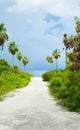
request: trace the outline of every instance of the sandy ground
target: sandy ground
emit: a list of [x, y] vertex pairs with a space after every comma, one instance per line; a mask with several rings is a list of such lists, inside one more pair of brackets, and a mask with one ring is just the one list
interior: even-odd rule
[[69, 112], [63, 107], [57, 104], [56, 100], [49, 95], [47, 84], [46, 82], [43, 82], [41, 78], [35, 77], [36, 78], [32, 78], [32, 80], [28, 86], [24, 88], [7, 94], [6, 96], [7, 96], [5, 100], [0, 102], [0, 130], [80, 130], [80, 115], [77, 113], [73, 112]]

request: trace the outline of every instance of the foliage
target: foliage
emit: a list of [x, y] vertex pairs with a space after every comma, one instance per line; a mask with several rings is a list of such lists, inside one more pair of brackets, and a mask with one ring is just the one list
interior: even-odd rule
[[51, 71], [47, 72], [43, 74], [42, 73], [42, 77], [44, 81], [48, 81], [53, 77], [54, 73], [54, 71]]
[[[42, 74], [42, 77], [44, 81], [50, 81], [53, 77], [57, 77], [57, 74], [58, 76], [61, 76], [61, 71], [57, 71], [57, 72], [55, 70], [49, 71]], [[58, 72], [58, 73], [57, 73]]]
[[19, 52], [17, 54], [17, 59], [20, 61], [22, 58], [22, 54], [23, 53]]
[[29, 60], [28, 62], [28, 57], [24, 56], [22, 60], [22, 62], [24, 66], [24, 72], [25, 70], [25, 66], [28, 64]]
[[57, 98], [58, 96], [58, 94], [60, 90], [60, 88], [62, 85], [62, 81], [60, 77], [53, 77], [50, 81], [49, 87], [50, 91], [51, 94], [56, 96]]
[[77, 33], [78, 34], [69, 36], [66, 34], [64, 34], [63, 42], [66, 48], [69, 49], [73, 49], [71, 50], [73, 51], [69, 52], [68, 57], [70, 63], [71, 63], [69, 67], [70, 70], [74, 71], [75, 70], [79, 70], [80, 68], [80, 19], [77, 17], [75, 17], [76, 24], [76, 28], [75, 28]]
[[67, 48], [65, 49], [69, 49], [73, 48], [73, 43], [74, 39], [72, 35], [70, 36], [69, 36], [66, 34], [64, 34], [63, 42], [65, 47]]
[[32, 76], [28, 73], [22, 73], [24, 72], [16, 73], [13, 74], [9, 72], [5, 73], [6, 72], [2, 73], [2, 75], [0, 77], [0, 82], [1, 80], [0, 85], [0, 94], [5, 94], [5, 93], [13, 90], [13, 89], [25, 87], [30, 81], [30, 77]]
[[0, 71], [1, 69], [0, 73], [1, 71], [0, 78], [0, 97], [7, 92], [14, 90], [12, 89], [20, 88], [24, 87], [29, 83], [32, 76], [32, 75], [26, 72], [20, 72], [18, 66], [15, 65], [14, 68], [14, 74], [11, 73], [11, 67], [8, 63], [8, 62], [3, 59], [1, 60], [0, 61]]
[[[0, 59], [0, 97], [7, 92], [14, 90], [12, 89], [20, 88], [26, 86], [30, 81], [30, 77], [31, 79], [32, 75], [26, 72], [24, 73], [25, 72], [20, 72], [20, 70], [18, 66], [16, 65], [14, 65], [14, 56], [17, 52], [17, 57], [19, 61], [22, 59], [22, 53], [20, 52], [18, 52], [18, 47], [15, 41], [13, 41], [9, 43], [8, 49], [11, 54], [12, 54], [13, 67], [10, 66], [6, 60], [2, 59]], [[3, 51], [4, 43], [7, 39], [8, 41], [8, 36], [6, 32], [6, 29], [3, 23], [1, 23], [0, 26], [0, 45], [2, 48]], [[26, 57], [24, 57], [22, 61], [25, 67], [28, 62], [28, 58]], [[13, 74], [10, 72], [14, 72]]]
[[5, 71], [10, 71], [11, 69], [11, 67], [6, 60], [2, 59], [0, 59], [0, 76], [2, 72], [3, 73]]
[[51, 56], [47, 56], [46, 59], [49, 63], [53, 63], [53, 57]]
[[5, 40], [8, 40], [8, 34], [6, 32], [6, 28], [5, 28], [3, 23], [1, 23], [0, 26], [0, 46], [2, 46], [2, 51], [3, 49]]
[[[53, 76], [49, 76], [50, 72], [48, 72], [42, 75], [43, 79], [47, 79], [45, 80], [49, 81], [49, 89], [50, 93], [56, 97], [58, 99], [59, 103], [63, 104], [64, 105], [71, 111], [76, 111], [80, 113], [80, 19], [77, 17], [75, 17], [76, 23], [76, 28], [75, 28], [77, 33], [78, 34], [69, 36], [66, 34], [64, 34], [63, 42], [65, 47], [66, 47], [66, 57], [67, 56], [69, 60], [69, 63], [65, 62], [67, 63], [67, 67], [66, 70], [62, 71], [58, 71], [58, 72], [53, 74]], [[67, 52], [69, 50], [71, 49], [72, 50], [68, 52], [70, 53]], [[55, 57], [55, 52], [53, 54]], [[56, 55], [56, 59], [58, 58]]]
[[53, 56], [56, 60], [56, 72], [58, 69], [57, 59], [60, 57], [60, 53], [56, 48], [53, 52], [52, 56], [53, 54]]
[[[68, 109], [72, 111], [75, 111], [80, 112], [80, 102], [79, 104], [80, 100], [80, 77], [79, 79], [80, 75], [80, 71], [76, 72], [78, 71], [71, 72], [73, 71], [67, 70], [63, 70], [65, 71], [58, 71], [56, 74], [55, 71], [53, 71], [47, 72], [42, 75], [43, 80], [45, 81], [49, 81], [49, 85], [48, 85], [50, 93], [58, 99], [59, 103], [63, 104], [63, 105], [67, 106]], [[52, 72], [52, 76], [51, 74]]]
[[28, 62], [28, 57], [24, 56], [22, 60], [22, 61], [24, 65], [25, 66]]
[[19, 67], [17, 65], [13, 65], [15, 66], [11, 67], [11, 73], [14, 69], [14, 73], [19, 73], [20, 71]]
[[57, 49], [53, 51], [53, 54], [52, 54], [55, 59], [58, 59], [60, 57], [60, 53]]
[[9, 48], [9, 52], [13, 55], [15, 55], [15, 54], [18, 50], [18, 48], [15, 42], [13, 40], [9, 45], [8, 50]]
[[12, 54], [12, 60], [13, 68], [12, 72], [14, 72], [14, 56], [17, 52], [18, 50], [18, 48], [15, 42], [14, 41], [10, 43], [8, 47], [9, 52]]
[[65, 94], [67, 91], [67, 95], [65, 99], [64, 105], [65, 105], [70, 109], [68, 110], [78, 111], [76, 110], [80, 109], [80, 102], [79, 104], [80, 98], [80, 81], [79, 83], [80, 79], [79, 76], [80, 78], [80, 72], [79, 70], [77, 74], [77, 71], [71, 72], [70, 70], [70, 73], [69, 73], [67, 81], [65, 83], [66, 87], [65, 90]]
[[77, 33], [80, 32], [80, 17], [79, 19], [76, 15], [75, 17], [76, 27], [75, 28]]

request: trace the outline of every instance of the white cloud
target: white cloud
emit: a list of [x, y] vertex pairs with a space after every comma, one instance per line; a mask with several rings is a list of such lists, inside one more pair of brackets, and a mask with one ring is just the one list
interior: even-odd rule
[[69, 17], [73, 16], [72, 17], [76, 15], [79, 16], [80, 15], [79, 10], [78, 6], [79, 8], [78, 4], [79, 5], [80, 2], [78, 1], [77, 0], [75, 4], [74, 0], [62, 0], [58, 1], [56, 0], [55, 5], [56, 6], [52, 6], [54, 5], [54, 1], [53, 3], [49, 8], [48, 6], [48, 11], [53, 14], [63, 17], [67, 17], [71, 16]]
[[14, 0], [15, 4], [15, 5], [12, 6], [7, 8], [8, 11], [11, 12], [32, 12], [36, 11], [35, 12], [39, 9], [42, 9], [46, 11], [44, 12], [49, 12], [56, 15], [61, 16], [65, 16], [65, 17], [69, 16], [67, 17], [71, 16], [73, 17], [75, 15], [80, 16], [79, 9], [80, 11], [80, 6], [79, 8], [80, 3], [79, 0], [76, 0], [76, 2], [73, 0]]
[[46, 5], [44, 4], [48, 2], [48, 0], [15, 0], [16, 3], [17, 4], [10, 7], [8, 7], [8, 11], [11, 12], [15, 11], [18, 12], [26, 12], [24, 11], [29, 12], [32, 11], [30, 12], [36, 11], [39, 7], [43, 7]]

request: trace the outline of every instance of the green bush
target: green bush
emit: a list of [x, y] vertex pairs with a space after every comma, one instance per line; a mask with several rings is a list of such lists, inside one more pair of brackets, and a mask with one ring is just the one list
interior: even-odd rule
[[55, 69], [54, 71], [50, 71], [43, 74], [42, 75], [43, 80], [45, 81], [49, 81], [50, 80], [55, 76], [56, 78], [56, 76], [60, 76], [61, 74], [61, 72], [59, 71], [56, 72]]
[[44, 81], [48, 81], [52, 78], [53, 74], [53, 72], [51, 71], [49, 72], [45, 72], [47, 73], [42, 74], [42, 77]]
[[0, 59], [0, 74], [4, 72], [5, 71], [10, 71], [11, 68], [7, 61], [3, 59]]
[[65, 99], [65, 103], [64, 104], [70, 109], [68, 110], [78, 111], [76, 110], [80, 108], [80, 102], [79, 104], [80, 100], [80, 72], [78, 71], [74, 71], [76, 72], [70, 72], [68, 77], [68, 81], [66, 83], [66, 90], [65, 90], [67, 93], [67, 97]]
[[19, 73], [20, 71], [19, 67], [17, 65], [13, 65], [15, 66], [11, 67], [11, 71], [12, 73], [14, 69], [14, 73]]
[[[60, 103], [64, 105], [71, 111], [75, 111], [80, 112], [80, 71], [74, 71], [74, 72], [67, 70], [63, 71], [58, 71], [57, 73], [53, 73], [53, 77], [52, 75], [51, 78], [49, 74], [52, 72], [48, 72], [44, 74], [43, 73], [43, 77], [42, 75], [43, 79], [47, 79], [48, 78], [49, 84], [48, 87], [49, 85], [49, 89], [50, 93], [58, 99], [59, 99]], [[48, 76], [47, 78], [47, 73], [48, 75]]]
[[0, 87], [3, 83], [3, 80], [0, 76]]
[[27, 84], [28, 86], [29, 81], [30, 82], [32, 75], [26, 72], [20, 72], [18, 66], [14, 66], [14, 73], [11, 72], [11, 68], [12, 68], [8, 63], [8, 62], [3, 59], [1, 60], [0, 61], [1, 65], [0, 63], [0, 71], [1, 69], [0, 73], [1, 71], [0, 76], [0, 98], [1, 100], [1, 96], [7, 92], [9, 92], [13, 90], [13, 89], [25, 87]]
[[49, 85], [50, 92], [53, 96], [54, 95], [59, 98], [58, 95], [59, 92], [62, 85], [62, 81], [61, 77], [54, 77], [50, 80]]

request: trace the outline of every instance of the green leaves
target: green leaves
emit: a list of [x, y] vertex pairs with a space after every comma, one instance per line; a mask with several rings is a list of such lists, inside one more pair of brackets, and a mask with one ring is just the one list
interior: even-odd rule
[[55, 71], [50, 71], [48, 72], [44, 73], [43, 72], [42, 77], [44, 81], [49, 81], [54, 75]]
[[28, 62], [28, 57], [26, 56], [24, 56], [22, 60], [22, 62], [24, 66], [24, 72], [25, 70], [25, 66], [28, 64], [29, 60]]
[[22, 54], [23, 53], [19, 52], [17, 54], [17, 59], [20, 61], [22, 58]]
[[6, 94], [4, 93], [14, 90], [12, 89], [20, 88], [24, 87], [29, 83], [32, 76], [32, 75], [26, 72], [24, 73], [25, 72], [20, 72], [18, 66], [14, 66], [14, 74], [11, 73], [11, 68], [12, 68], [8, 63], [8, 62], [3, 59], [0, 59], [0, 100], [3, 98], [1, 98], [3, 94]]
[[4, 28], [4, 23], [1, 23], [0, 26], [0, 32], [3, 31], [5, 32], [6, 30], [5, 26]]
[[46, 59], [49, 63], [53, 63], [53, 57], [51, 56], [47, 56]]
[[18, 50], [18, 48], [15, 42], [13, 40], [9, 45], [8, 47], [9, 51], [12, 55], [16, 55], [15, 54]]
[[[71, 71], [78, 70], [80, 69], [80, 17], [79, 19], [76, 15], [75, 17], [76, 27], [76, 31], [77, 33], [78, 34], [69, 36], [66, 34], [64, 34], [63, 42], [66, 48], [66, 53], [65, 56], [66, 54], [66, 67], [68, 67], [68, 69], [73, 70]], [[70, 64], [70, 65], [67, 64], [68, 62], [67, 61], [67, 55], [68, 57]], [[68, 55], [67, 54], [67, 52], [70, 48], [71, 49], [71, 53], [70, 51]]]
[[25, 66], [28, 62], [28, 57], [24, 56], [22, 60], [22, 61]]
[[9, 38], [7, 33], [6, 32], [6, 28], [5, 28], [3, 23], [1, 24], [0, 25], [0, 46], [2, 46], [2, 51], [3, 49], [4, 44], [3, 46], [4, 43], [6, 39], [7, 41], [8, 39]]
[[66, 71], [58, 71], [56, 74], [55, 71], [50, 71], [43, 74], [42, 77], [44, 81], [49, 81], [48, 84], [49, 90], [51, 95], [55, 96], [58, 99], [59, 103], [64, 105], [71, 111], [75, 111], [80, 112], [80, 102], [79, 104], [80, 100], [80, 71], [76, 71], [72, 72], [68, 70], [64, 70]]
[[60, 57], [60, 53], [56, 48], [53, 52], [53, 54], [52, 54], [55, 59], [58, 59]]

